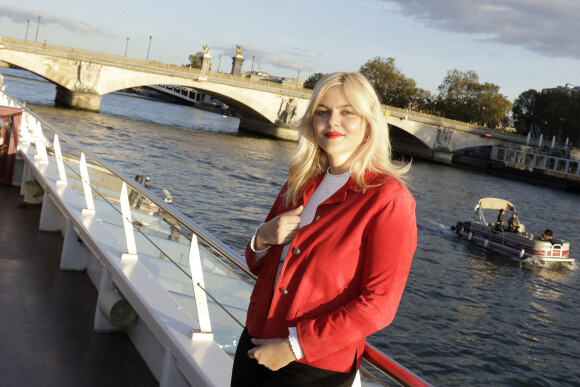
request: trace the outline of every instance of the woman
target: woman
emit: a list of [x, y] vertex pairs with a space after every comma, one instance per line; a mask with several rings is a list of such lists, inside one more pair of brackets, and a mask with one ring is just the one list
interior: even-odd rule
[[359, 73], [336, 73], [325, 76], [318, 84], [299, 126], [301, 136], [289, 170], [289, 179], [279, 194], [264, 224], [260, 225], [246, 249], [247, 264], [257, 279], [251, 298], [245, 329], [240, 338], [235, 358], [232, 380], [232, 386], [252, 385], [293, 386], [351, 385], [361, 361], [366, 337], [390, 324], [394, 317], [407, 279], [416, 243], [415, 201], [400, 179], [410, 166], [400, 167], [392, 164], [388, 130], [377, 95], [367, 80]]

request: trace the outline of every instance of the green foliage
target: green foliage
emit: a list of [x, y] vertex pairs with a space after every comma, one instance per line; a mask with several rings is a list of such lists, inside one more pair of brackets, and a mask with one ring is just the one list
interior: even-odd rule
[[386, 58], [377, 57], [368, 61], [361, 67], [360, 71], [369, 81], [375, 89], [382, 103], [388, 105], [401, 108], [414, 108], [420, 100], [421, 93], [414, 80], [403, 75], [400, 70], [395, 67], [395, 58]]
[[204, 53], [205, 52], [196, 52], [195, 54], [191, 55], [190, 54], [188, 58], [190, 62], [186, 67], [196, 68], [197, 69], [201, 69], [202, 65], [202, 60]]
[[319, 72], [311, 75], [304, 83], [303, 87], [307, 89], [314, 89], [319, 80], [323, 78], [326, 74], [324, 74]]
[[514, 102], [513, 109], [513, 113], [514, 125], [518, 133], [526, 135], [534, 122], [535, 107], [538, 94], [537, 90], [529, 89], [518, 96]]
[[536, 138], [541, 134], [548, 138], [555, 136], [560, 142], [564, 142], [566, 138], [577, 144], [580, 143], [580, 98], [578, 94], [572, 95], [562, 92], [539, 93], [535, 90], [531, 89], [520, 94], [514, 103], [513, 110], [513, 114], [516, 130], [521, 134], [526, 134], [530, 131]]
[[511, 102], [503, 95], [499, 93], [499, 86], [491, 83], [480, 84], [478, 74], [474, 71], [470, 70], [465, 72], [455, 69], [448, 72], [442, 84], [438, 87], [439, 93], [437, 100], [437, 109], [439, 113], [448, 118], [471, 123], [493, 127], [497, 127], [502, 125], [506, 125], [512, 106]]
[[418, 87], [416, 95], [412, 97], [412, 102], [410, 108], [414, 110], [429, 114], [436, 115], [436, 102], [435, 104], [436, 99], [430, 91], [419, 88]]

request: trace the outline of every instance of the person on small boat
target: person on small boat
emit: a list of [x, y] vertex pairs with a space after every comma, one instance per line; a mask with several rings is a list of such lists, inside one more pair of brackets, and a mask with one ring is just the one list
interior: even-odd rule
[[496, 230], [501, 231], [505, 230], [504, 229], [504, 222], [503, 218], [505, 211], [504, 209], [500, 209], [499, 212], [497, 219], [496, 226]]
[[514, 212], [510, 218], [508, 222], [508, 231], [516, 233], [519, 231], [519, 225], [520, 225], [518, 217], [516, 212]]
[[546, 229], [542, 235], [540, 236], [540, 240], [545, 241], [549, 241], [551, 242], [553, 238], [553, 231], [549, 229]]
[[265, 220], [246, 247], [246, 261], [250, 269], [257, 277], [247, 314], [246, 326], [238, 342], [232, 373], [231, 386], [351, 386], [361, 362], [367, 336], [389, 325], [394, 318], [406, 283], [417, 242], [417, 231], [414, 198], [401, 180], [411, 165], [397, 165], [392, 160], [388, 131], [381, 105], [376, 93], [366, 78], [359, 73], [332, 73], [319, 81], [299, 125], [300, 139], [289, 169], [289, 177]]

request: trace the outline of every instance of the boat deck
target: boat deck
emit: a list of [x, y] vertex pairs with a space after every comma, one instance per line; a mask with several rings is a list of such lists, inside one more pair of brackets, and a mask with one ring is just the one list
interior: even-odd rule
[[0, 385], [7, 387], [36, 387], [49, 386], [53, 387], [104, 386], [142, 387], [159, 385], [127, 336], [117, 333], [98, 333], [92, 329], [98, 293], [85, 272], [61, 271], [60, 266], [60, 257], [63, 239], [61, 233], [39, 231], [40, 207], [29, 205], [25, 208], [18, 208], [23, 202], [19, 187], [0, 186], [0, 336], [2, 340], [0, 347]]

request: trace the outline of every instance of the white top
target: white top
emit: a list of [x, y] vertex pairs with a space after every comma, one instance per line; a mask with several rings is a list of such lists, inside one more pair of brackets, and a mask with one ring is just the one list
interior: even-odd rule
[[[322, 181], [311, 197], [300, 216], [300, 222], [299, 229], [311, 223], [315, 216], [318, 206], [328, 199], [342, 187], [348, 180], [350, 176], [350, 172], [339, 175], [331, 175], [328, 169]], [[282, 266], [291, 244], [286, 244], [281, 254], [280, 263], [278, 270], [278, 276]]]

